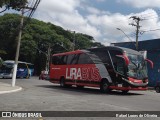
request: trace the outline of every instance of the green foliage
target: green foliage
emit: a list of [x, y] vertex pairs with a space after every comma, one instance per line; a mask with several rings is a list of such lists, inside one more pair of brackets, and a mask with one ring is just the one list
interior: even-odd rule
[[[21, 44], [19, 60], [34, 63], [36, 68], [37, 73], [38, 73], [45, 67], [46, 63], [46, 54], [48, 50], [49, 44], [51, 45], [51, 54], [62, 52], [69, 51], [73, 49], [73, 44], [74, 34], [69, 31], [64, 30], [62, 27], [57, 26], [50, 23], [46, 23], [35, 19], [31, 19], [29, 23], [25, 25], [24, 29], [23, 30]], [[20, 16], [16, 14], [6, 14], [2, 16], [0, 16], [0, 42], [1, 42], [0, 46], [0, 50], [4, 50], [6, 54], [2, 54], [0, 53], [2, 58], [5, 60], [10, 59], [14, 60], [17, 43], [17, 39], [18, 35], [20, 20]], [[96, 45], [100, 46], [102, 44], [98, 43], [94, 43], [94, 38], [91, 36], [85, 34], [77, 33], [75, 35], [76, 43], [75, 49], [82, 49], [89, 48], [93, 46], [95, 47]], [[27, 21], [27, 18], [24, 19], [24, 25]]]
[[1, 0], [0, 3], [0, 7], [5, 7], [6, 9], [10, 9], [11, 8], [12, 9], [19, 10], [27, 4], [27, 0]]
[[15, 53], [14, 55], [16, 48], [16, 39], [18, 35], [18, 28], [20, 21], [20, 19], [18, 15], [12, 14], [5, 14], [4, 16], [0, 17], [0, 40], [1, 44], [0, 45], [0, 49], [6, 52], [7, 54], [5, 56], [6, 59], [14, 59], [14, 57]]
[[6, 51], [2, 50], [0, 50], [0, 55], [3, 54], [7, 54]]

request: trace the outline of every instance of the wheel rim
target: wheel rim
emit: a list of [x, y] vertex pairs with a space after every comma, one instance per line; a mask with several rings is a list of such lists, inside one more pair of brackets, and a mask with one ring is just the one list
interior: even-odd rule
[[103, 84], [103, 89], [106, 90], [108, 89], [108, 84], [106, 83]]
[[156, 92], [159, 93], [160, 92], [160, 88], [158, 87], [156, 87]]
[[62, 79], [60, 83], [60, 86], [64, 87], [64, 80]]

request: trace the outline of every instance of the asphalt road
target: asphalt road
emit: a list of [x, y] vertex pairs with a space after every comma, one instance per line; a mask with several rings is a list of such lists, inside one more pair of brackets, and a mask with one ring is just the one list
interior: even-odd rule
[[[13, 93], [9, 93], [0, 95], [0, 110], [3, 111], [159, 111], [160, 109], [160, 94], [159, 94], [152, 90], [144, 91], [131, 91], [127, 94], [122, 94], [121, 92], [115, 91], [109, 94], [106, 94], [100, 93], [99, 89], [89, 88], [77, 89], [79, 88], [74, 87], [66, 88], [62, 88], [57, 84], [53, 84], [48, 81], [40, 80], [38, 80], [38, 77], [33, 77], [30, 79], [17, 79], [16, 84], [16, 85], [20, 86], [24, 89], [23, 90]], [[3, 82], [11, 84], [11, 79], [0, 79], [0, 82]], [[114, 118], [109, 118], [112, 119], [116, 119]], [[149, 118], [144, 118], [147, 119], [151, 119]], [[65, 118], [60, 118], [63, 119]]]

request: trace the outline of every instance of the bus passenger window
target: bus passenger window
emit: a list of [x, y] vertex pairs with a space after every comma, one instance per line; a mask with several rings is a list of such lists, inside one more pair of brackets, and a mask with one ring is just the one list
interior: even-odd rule
[[67, 56], [63, 55], [61, 58], [61, 63], [62, 65], [66, 65], [67, 63]]
[[80, 55], [78, 60], [78, 64], [93, 64], [93, 62], [89, 56], [83, 53], [81, 54]]
[[74, 54], [74, 55], [71, 61], [71, 64], [77, 64], [79, 58], [79, 54]]
[[72, 60], [74, 56], [73, 54], [69, 55], [68, 55], [67, 59], [67, 63], [68, 65], [71, 64]]
[[59, 60], [58, 56], [53, 56], [52, 60], [52, 64], [57, 65], [59, 64]]

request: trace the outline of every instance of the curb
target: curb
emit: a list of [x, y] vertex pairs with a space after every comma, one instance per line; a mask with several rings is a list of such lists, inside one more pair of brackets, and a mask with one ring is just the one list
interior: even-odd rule
[[20, 87], [18, 88], [13, 90], [1, 91], [0, 90], [0, 94], [10, 93], [15, 92], [22, 90], [22, 87]]

